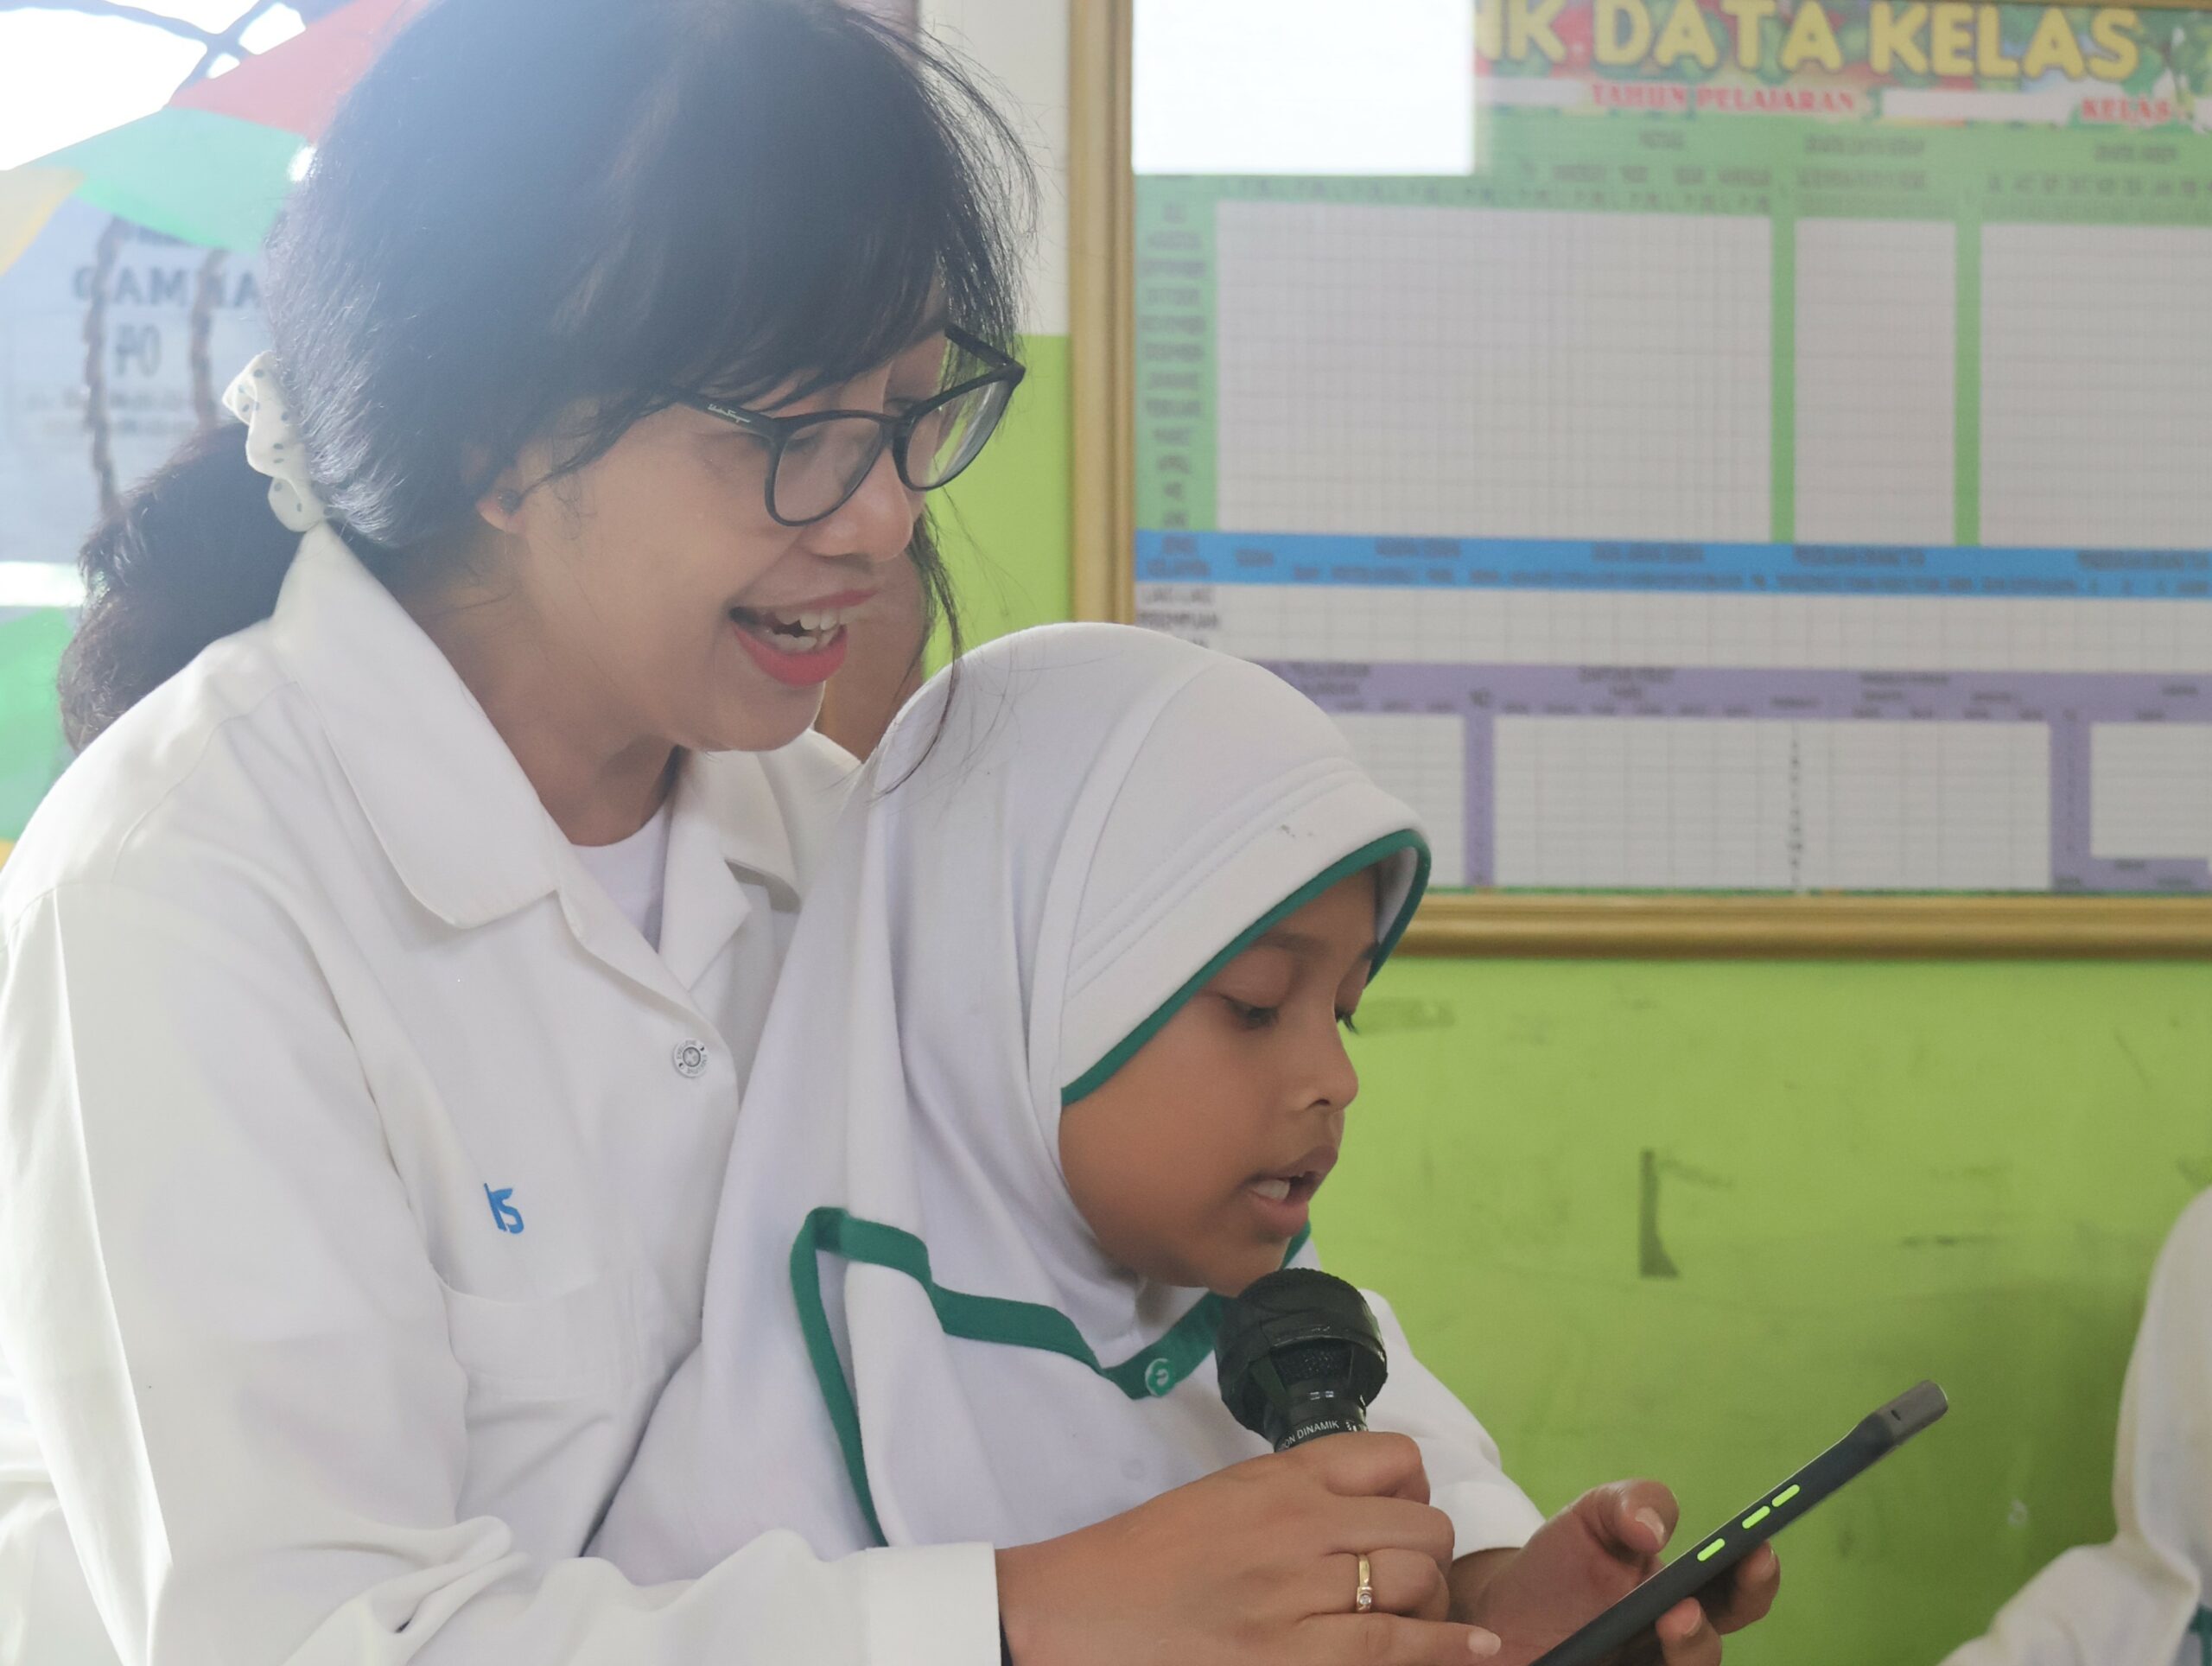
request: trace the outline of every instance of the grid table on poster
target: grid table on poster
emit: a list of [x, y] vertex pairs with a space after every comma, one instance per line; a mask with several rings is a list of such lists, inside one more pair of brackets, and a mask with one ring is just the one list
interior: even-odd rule
[[[2212, 440], [2211, 137], [2187, 134], [2168, 155], [2205, 193], [2101, 218], [2078, 207], [2091, 152], [2066, 135], [2034, 135], [2049, 193], [1987, 167], [1997, 136], [1958, 129], [1934, 198], [1824, 195], [1778, 168], [1709, 171], [1738, 187], [1658, 194], [1586, 159], [1605, 143], [1545, 111], [1497, 111], [1500, 153], [1473, 181], [1141, 180], [1138, 267], [1139, 619], [1280, 669], [1342, 720], [1357, 751], [1431, 823], [1440, 885], [1515, 888], [2008, 893], [2212, 890], [2212, 569], [2199, 506]], [[1788, 151], [1793, 124], [1749, 119], [1699, 143]], [[1968, 200], [1969, 175], [2005, 200]]]
[[1982, 525], [1989, 539], [2181, 548], [2205, 542], [2205, 465], [2212, 452], [2212, 287], [2202, 280], [2212, 265], [2212, 228], [2158, 226], [2101, 227], [2092, 239], [2073, 226], [1990, 225], [1982, 230], [1983, 406]]

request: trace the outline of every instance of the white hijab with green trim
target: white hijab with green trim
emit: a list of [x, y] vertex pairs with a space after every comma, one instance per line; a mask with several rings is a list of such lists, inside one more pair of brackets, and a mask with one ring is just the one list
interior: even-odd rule
[[[1381, 863], [1379, 939], [1387, 953], [1416, 902], [1427, 861], [1412, 812], [1372, 784], [1322, 712], [1264, 670], [1146, 631], [1068, 625], [1022, 633], [968, 657], [949, 710], [942, 677], [910, 705], [869, 765], [801, 916], [745, 1095], [706, 1289], [702, 1345], [671, 1383], [594, 1549], [644, 1580], [691, 1576], [770, 1528], [795, 1528], [824, 1556], [881, 1543], [1027, 1542], [1090, 1523], [1263, 1449], [1219, 1404], [1211, 1357], [1214, 1299], [1140, 1280], [1106, 1257], [1066, 1191], [1057, 1133], [1063, 1100], [1102, 1081], [1229, 955], [1343, 874]], [[1467, 1474], [1505, 1494], [1511, 1543], [1535, 1521], [1474, 1421], [1446, 1396]]]

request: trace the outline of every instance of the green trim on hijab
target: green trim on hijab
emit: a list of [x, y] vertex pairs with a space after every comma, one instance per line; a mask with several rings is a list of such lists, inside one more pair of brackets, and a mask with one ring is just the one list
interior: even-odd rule
[[1276, 925], [1342, 881], [1404, 851], [1413, 851], [1417, 861], [1413, 882], [1394, 922], [1378, 943], [1369, 976], [1377, 974], [1405, 932], [1425, 891], [1431, 866], [1430, 850], [1418, 833], [1407, 829], [1370, 843], [1328, 867], [1245, 930], [1092, 1066], [1062, 1091], [1063, 1108], [1076, 1103], [1106, 1083], [1224, 968]]

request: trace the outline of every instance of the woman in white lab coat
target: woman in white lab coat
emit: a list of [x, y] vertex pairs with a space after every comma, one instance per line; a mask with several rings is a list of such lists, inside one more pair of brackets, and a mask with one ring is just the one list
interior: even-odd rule
[[2111, 1542], [2069, 1550], [2036, 1576], [2001, 1610], [1989, 1632], [1952, 1654], [1946, 1666], [2212, 1666], [2212, 1193], [2205, 1193], [2186, 1209], [2159, 1256], [2127, 1376], [2120, 1421], [2113, 1491], [2117, 1531]]
[[442, 0], [399, 36], [328, 131], [272, 251], [273, 356], [232, 389], [227, 423], [130, 500], [87, 548], [92, 595], [64, 677], [72, 736], [90, 743], [14, 853], [0, 900], [0, 1657], [56, 1666], [118, 1655], [130, 1665], [683, 1666], [997, 1660], [1001, 1634], [1080, 1639], [1103, 1661], [1463, 1663], [1473, 1631], [1442, 1622], [1440, 1593], [1384, 1599], [1422, 1617], [1353, 1617], [1344, 1552], [1440, 1546], [1409, 1443], [1378, 1437], [1187, 1488], [1137, 1512], [1124, 1530], [1001, 1553], [971, 1544], [817, 1561], [794, 1536], [766, 1537], [691, 1582], [639, 1589], [582, 1553], [666, 1377], [697, 1338], [708, 1235], [746, 1071], [793, 915], [851, 760], [807, 733], [850, 615], [910, 556], [943, 588], [918, 521], [924, 499], [987, 439], [1014, 380], [1008, 204], [1022, 169], [1013, 142], [956, 69], [855, 12], [809, 0]]

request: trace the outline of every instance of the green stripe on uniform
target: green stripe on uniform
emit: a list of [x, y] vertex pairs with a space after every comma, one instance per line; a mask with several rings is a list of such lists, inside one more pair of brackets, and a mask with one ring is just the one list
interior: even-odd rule
[[[856, 1400], [836, 1350], [821, 1293], [819, 1256], [828, 1252], [855, 1263], [882, 1267], [912, 1278], [925, 1293], [944, 1334], [957, 1339], [1058, 1353], [1112, 1383], [1131, 1401], [1159, 1397], [1171, 1392], [1211, 1353], [1222, 1306], [1221, 1297], [1208, 1292], [1153, 1346], [1114, 1366], [1102, 1364], [1071, 1319], [1047, 1305], [950, 1291], [934, 1281], [926, 1244], [913, 1233], [826, 1206], [810, 1212], [793, 1245], [789, 1272], [807, 1351], [860, 1506], [878, 1544], [886, 1543], [868, 1481]], [[1304, 1248], [1310, 1228], [1292, 1241], [1285, 1262]]]

